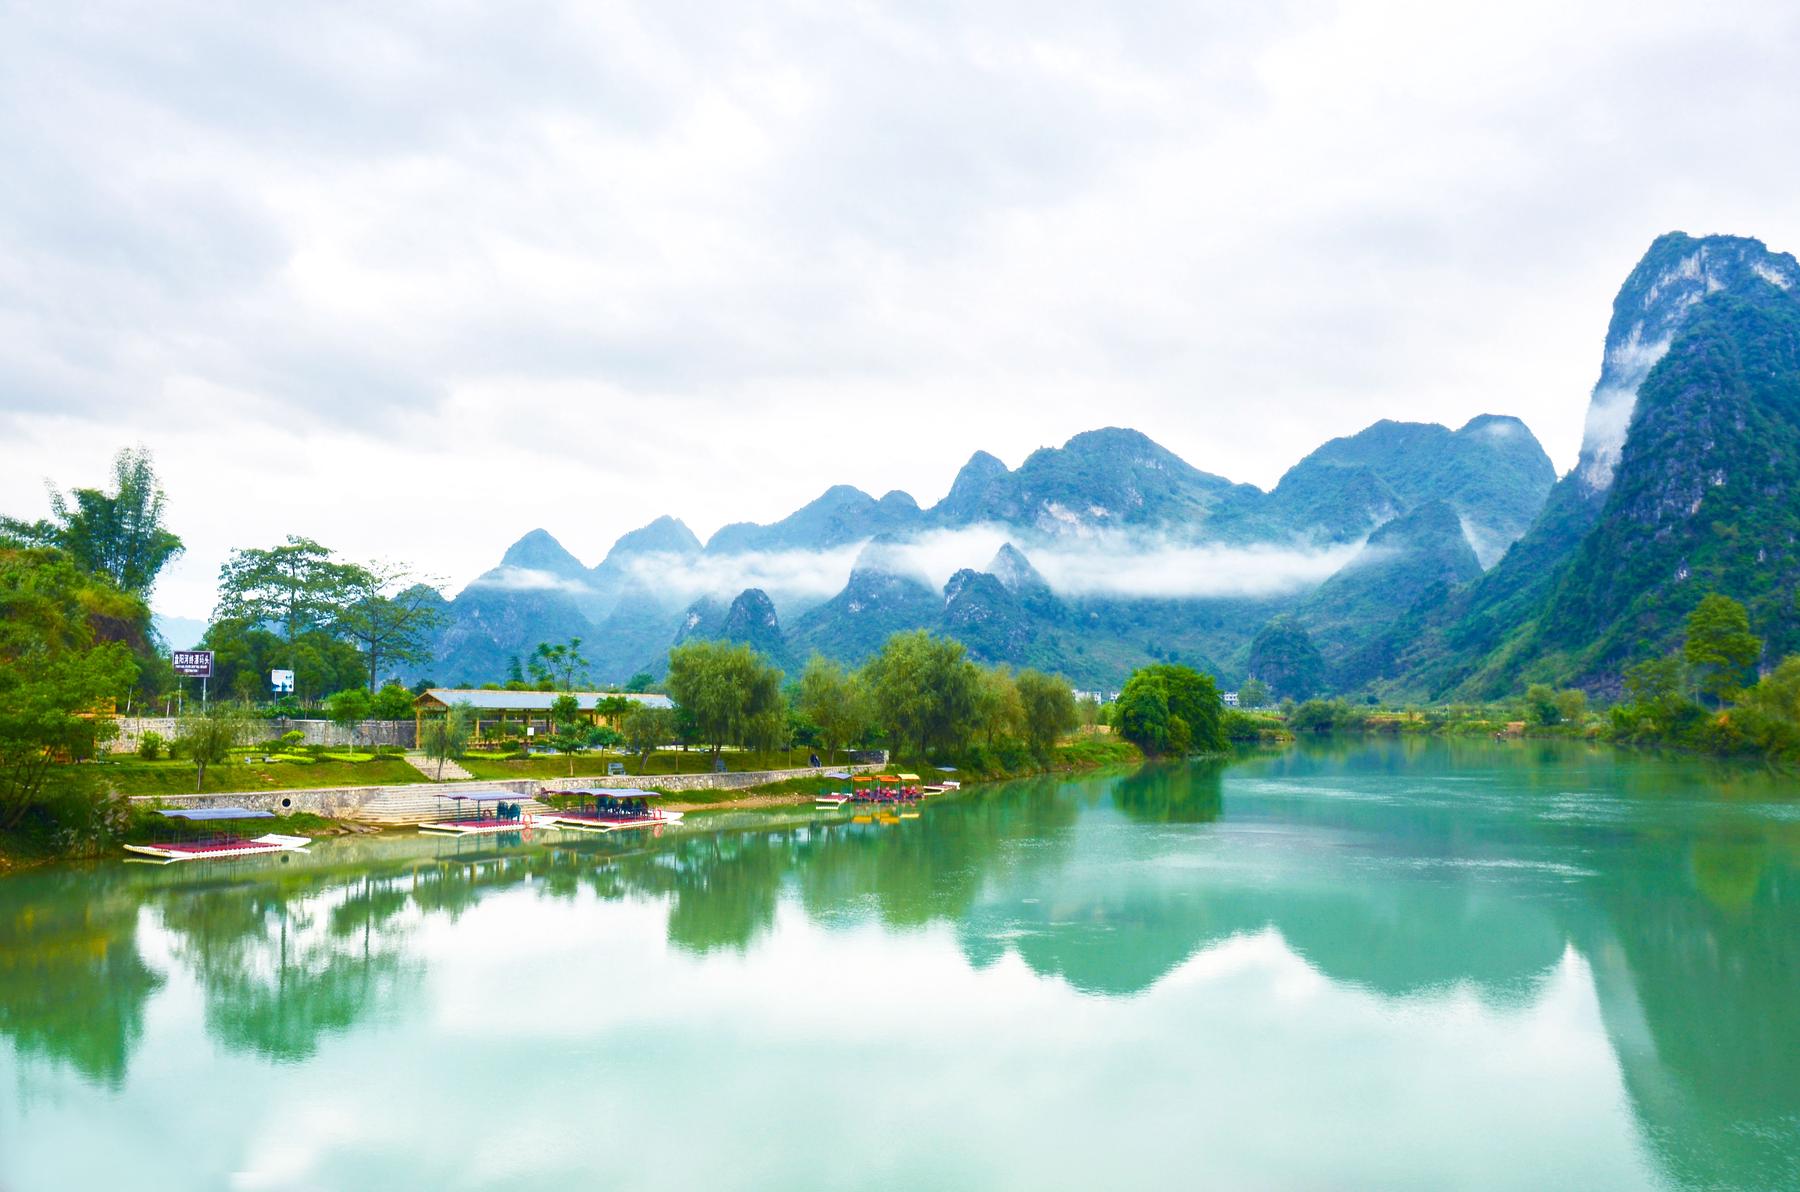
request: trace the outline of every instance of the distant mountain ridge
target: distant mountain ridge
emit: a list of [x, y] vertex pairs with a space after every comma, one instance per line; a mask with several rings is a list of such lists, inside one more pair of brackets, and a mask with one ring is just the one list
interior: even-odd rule
[[[974, 452], [941, 501], [927, 508], [902, 491], [876, 498], [849, 485], [835, 485], [787, 517], [766, 525], [738, 523], [722, 527], [704, 546], [681, 521], [667, 516], [625, 535], [590, 569], [541, 528], [525, 535], [451, 603], [449, 622], [425, 671], [448, 682], [491, 679], [541, 641], [581, 636], [599, 681], [618, 681], [639, 670], [657, 671], [670, 644], [703, 636], [747, 641], [792, 667], [813, 651], [856, 662], [898, 629], [925, 627], [957, 637], [983, 659], [1051, 667], [1096, 684], [1115, 683], [1130, 667], [1152, 659], [1242, 660], [1244, 642], [1267, 617], [1295, 608], [1307, 593], [1299, 589], [1270, 596], [1149, 596], [1056, 590], [1031, 559], [1068, 548], [1215, 545], [1304, 551], [1359, 542], [1385, 523], [1426, 502], [1443, 502], [1477, 550], [1522, 531], [1555, 477], [1530, 430], [1514, 419], [1484, 415], [1455, 432], [1437, 425], [1383, 422], [1308, 455], [1270, 493], [1196, 469], [1138, 431], [1111, 427], [1076, 435], [1061, 447], [1040, 448], [1013, 470], [989, 453]], [[754, 563], [854, 550], [841, 590], [828, 598], [764, 583], [691, 595], [693, 574], [747, 574]], [[914, 558], [915, 547], [933, 535], [990, 532], [1008, 537], [988, 561], [934, 579]]]
[[[778, 522], [723, 526], [705, 545], [672, 516], [625, 535], [590, 569], [544, 531], [528, 533], [448, 605], [449, 620], [424, 671], [442, 682], [491, 680], [540, 641], [582, 637], [600, 682], [659, 668], [671, 643], [702, 637], [747, 641], [792, 670], [814, 651], [855, 663], [897, 629], [927, 628], [956, 637], [979, 659], [1054, 668], [1086, 686], [1111, 685], [1145, 661], [1192, 661], [1232, 684], [1252, 673], [1290, 688], [1425, 698], [1481, 698], [1512, 693], [1528, 680], [1573, 681], [1606, 693], [1631, 659], [1667, 649], [1698, 596], [1717, 589], [1745, 601], [1772, 650], [1800, 649], [1800, 296], [1800, 263], [1749, 238], [1673, 233], [1657, 238], [1627, 277], [1612, 308], [1578, 465], [1559, 480], [1530, 429], [1513, 417], [1484, 414], [1457, 428], [1383, 420], [1308, 453], [1269, 492], [1196, 469], [1137, 430], [1104, 427], [1033, 452], [1016, 468], [976, 450], [935, 505], [838, 484]], [[841, 587], [821, 595], [819, 568], [843, 567]], [[1294, 568], [1257, 584], [1257, 569], [1284, 560]], [[777, 565], [798, 561], [811, 569], [803, 580]], [[945, 542], [963, 554], [946, 566]]]

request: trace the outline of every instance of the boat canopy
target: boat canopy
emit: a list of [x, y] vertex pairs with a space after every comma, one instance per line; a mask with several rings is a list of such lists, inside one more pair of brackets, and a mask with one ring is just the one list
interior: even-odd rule
[[211, 807], [205, 808], [174, 810], [161, 810], [160, 814], [167, 818], [182, 819], [193, 821], [276, 818], [273, 812], [239, 807]]
[[576, 788], [560, 790], [547, 790], [543, 792], [553, 796], [568, 795], [590, 797], [602, 796], [647, 797], [660, 797], [664, 792], [652, 789], [642, 789], [631, 787], [601, 787], [599, 788]]
[[915, 782], [920, 780], [920, 776], [913, 773], [900, 773], [896, 777], [902, 781], [913, 781]]

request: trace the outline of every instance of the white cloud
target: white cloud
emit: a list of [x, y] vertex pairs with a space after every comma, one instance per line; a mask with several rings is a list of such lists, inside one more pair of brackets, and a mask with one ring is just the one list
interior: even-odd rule
[[514, 591], [539, 591], [550, 590], [579, 594], [591, 591], [591, 586], [586, 580], [561, 576], [542, 570], [512, 566], [502, 566], [484, 575], [470, 585]]
[[[1165, 538], [1118, 533], [1095, 533], [1081, 538], [1032, 543], [993, 525], [930, 533], [909, 541], [881, 544], [870, 553], [879, 569], [912, 575], [939, 588], [959, 569], [985, 570], [1003, 543], [1016, 542], [1056, 593], [1069, 597], [1139, 598], [1265, 596], [1311, 588], [1361, 552], [1361, 542], [1324, 548], [1273, 545], [1237, 546], [1178, 543]], [[828, 551], [751, 552], [691, 558], [660, 554], [636, 556], [629, 564], [638, 576], [688, 599], [704, 596], [728, 599], [747, 587], [760, 587], [781, 601], [800, 607], [825, 600], [840, 591], [869, 544], [861, 542]]]
[[534, 3], [527, 11], [433, 6], [219, 8], [169, 0], [146, 37], [142, 10], [123, 3], [15, 5], [0, 44], [0, 138], [9, 146], [0, 238], [0, 511], [39, 512], [41, 475], [90, 484], [118, 445], [141, 438], [160, 454], [189, 552], [160, 593], [168, 612], [203, 612], [224, 551], [304, 531], [357, 557], [398, 554], [458, 582], [481, 572], [518, 533], [542, 523], [587, 559], [627, 528], [676, 512], [703, 534], [728, 521], [777, 519], [835, 481], [934, 499], [978, 446], [1009, 460], [1099, 424], [1135, 425], [1202, 468], [1264, 485], [1317, 443], [1385, 416], [1459, 423], [1485, 410], [1523, 416], [1563, 467], [1573, 462], [1611, 296], [1653, 235], [1674, 228], [1759, 234], [1779, 249], [1800, 246], [1800, 158], [1765, 151], [1800, 136], [1791, 65], [1800, 49], [1800, 12], [1771, 0], [1739, 6], [1731, 23], [1681, 0], [1489, 6], [1310, 0], [1209, 11], [1185, 5], [909, 8]]

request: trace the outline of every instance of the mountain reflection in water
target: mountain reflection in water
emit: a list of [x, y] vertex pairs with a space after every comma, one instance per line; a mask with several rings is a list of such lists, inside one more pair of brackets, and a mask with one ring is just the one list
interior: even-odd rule
[[[39, 1114], [86, 1088], [95, 1114], [132, 1085], [137, 1055], [155, 1051], [159, 1006], [193, 1006], [218, 1052], [303, 1070], [331, 1041], [381, 1029], [391, 1041], [416, 1016], [453, 1013], [456, 991], [434, 991], [435, 940], [481, 950], [464, 920], [501, 893], [563, 907], [570, 960], [590, 953], [594, 907], [640, 906], [659, 920], [666, 965], [749, 964], [771, 956], [795, 914], [838, 963], [817, 975], [821, 998], [848, 996], [857, 963], [896, 966], [879, 978], [903, 989], [911, 940], [950, 939], [974, 978], [1016, 966], [1088, 997], [1129, 1004], [1204, 957], [1273, 946], [1335, 989], [1369, 998], [1392, 1014], [1446, 1014], [1467, 1000], [1506, 1021], [1586, 982], [1627, 1100], [1637, 1143], [1656, 1179], [1677, 1186], [1771, 1187], [1800, 1182], [1800, 804], [1790, 783], [1761, 771], [1558, 745], [1355, 740], [1223, 762], [1148, 767], [1129, 773], [1012, 782], [929, 803], [920, 819], [882, 825], [800, 812], [722, 816], [660, 836], [325, 840], [310, 854], [189, 868], [106, 865], [55, 868], [0, 881], [0, 1034], [11, 1046], [0, 1079], [21, 1095], [0, 1113], [0, 1186], [10, 1186]], [[604, 1019], [610, 994], [602, 984], [542, 991], [541, 1005], [476, 1008], [475, 1013]]]

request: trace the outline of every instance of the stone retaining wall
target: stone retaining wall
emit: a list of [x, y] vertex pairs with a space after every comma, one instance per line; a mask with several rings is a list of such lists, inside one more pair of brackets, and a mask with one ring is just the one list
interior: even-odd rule
[[[395, 745], [407, 748], [415, 747], [416, 723], [412, 720], [385, 721], [369, 720], [358, 724], [353, 740], [351, 731], [328, 720], [308, 719], [251, 720], [250, 736], [245, 743], [252, 744], [273, 740], [293, 729], [305, 734], [304, 744], [331, 746]], [[118, 717], [120, 733], [106, 746], [109, 753], [134, 753], [144, 733], [155, 732], [166, 742], [175, 739], [179, 732], [180, 719], [165, 717]]]

